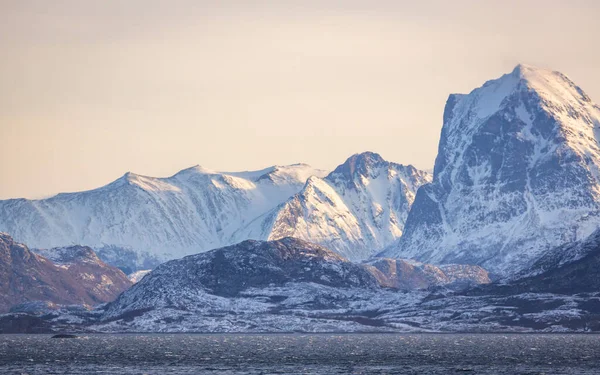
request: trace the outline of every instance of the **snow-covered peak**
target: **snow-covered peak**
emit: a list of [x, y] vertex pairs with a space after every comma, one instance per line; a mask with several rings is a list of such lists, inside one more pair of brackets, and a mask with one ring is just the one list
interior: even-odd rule
[[216, 175], [223, 176], [228, 176], [253, 182], [264, 181], [270, 181], [274, 183], [285, 183], [304, 184], [311, 175], [322, 177], [326, 175], [327, 171], [314, 168], [307, 164], [300, 163], [284, 166], [277, 165], [258, 170], [234, 172], [220, 171], [209, 169], [198, 165], [182, 170], [169, 179], [188, 179], [199, 175], [206, 176], [212, 176]]
[[340, 165], [331, 173], [330, 177], [338, 176], [349, 181], [355, 179], [358, 175], [369, 176], [374, 169], [389, 164], [379, 154], [371, 152], [364, 152], [359, 154], [355, 154], [349, 157], [344, 163]]
[[561, 73], [527, 65], [519, 65], [512, 72], [487, 82], [467, 95], [451, 95], [447, 101], [432, 185], [425, 185], [419, 190], [397, 248], [390, 249], [384, 255], [414, 258], [431, 263], [453, 262], [479, 264], [496, 273], [509, 274], [537, 259], [548, 249], [589, 235], [600, 224], [600, 110], [581, 89]]
[[352, 260], [363, 260], [396, 240], [402, 233], [405, 220], [418, 188], [423, 184], [431, 181], [430, 175], [411, 166], [404, 166], [386, 161], [377, 154], [367, 152], [352, 156], [325, 178], [313, 176], [308, 179], [302, 191], [267, 215], [264, 221], [255, 224], [254, 230], [268, 228], [268, 239], [275, 239], [291, 236], [324, 245]]
[[[158, 178], [129, 173], [105, 187], [83, 193], [72, 193], [38, 201], [20, 200], [16, 202], [0, 201], [0, 230], [5, 230], [38, 248], [60, 247], [76, 243], [89, 245], [105, 254], [101, 249], [130, 249], [137, 254], [136, 266], [147, 267], [152, 262], [205, 251], [248, 239], [276, 239], [292, 236], [327, 245], [340, 254], [356, 259], [364, 259], [389, 244], [401, 235], [404, 223], [418, 187], [430, 181], [429, 175], [410, 166], [404, 166], [386, 161], [373, 152], [353, 155], [334, 173], [329, 174], [305, 164], [278, 165], [255, 171], [221, 172], [198, 166], [185, 169], [170, 177]], [[118, 250], [118, 254], [129, 253]]]
[[218, 174], [218, 172], [214, 170], [204, 167], [198, 164], [188, 168], [186, 168], [176, 173], [173, 177], [177, 176], [181, 176], [199, 174], [203, 175]]
[[147, 191], [173, 191], [178, 192], [181, 190], [176, 186], [169, 183], [165, 180], [160, 178], [149, 177], [135, 174], [128, 172], [125, 177], [128, 183], [135, 186]]
[[[448, 124], [448, 128], [452, 130], [465, 119], [469, 119], [471, 124], [476, 127], [489, 117], [506, 107], [509, 103], [509, 99], [515, 95], [536, 95], [541, 101], [545, 109], [554, 113], [566, 111], [585, 111], [587, 107], [593, 108], [597, 111], [598, 107], [591, 104], [591, 99], [565, 75], [559, 72], [524, 64], [518, 64], [511, 73], [505, 74], [499, 78], [487, 82], [467, 95], [459, 94], [450, 95], [444, 116], [445, 120], [452, 118], [452, 122]], [[456, 131], [465, 131], [457, 127]]]
[[256, 181], [270, 181], [276, 184], [287, 183], [305, 183], [311, 176], [324, 177], [328, 172], [320, 169], [316, 169], [306, 164], [294, 164], [287, 166], [275, 166], [265, 173], [256, 178]]
[[591, 102], [590, 97], [579, 87], [565, 75], [560, 72], [521, 64], [515, 68], [513, 74], [517, 74], [522, 81], [524, 81], [528, 89], [537, 92], [543, 99], [557, 103], [563, 103], [567, 102], [573, 104], [583, 102], [587, 103]]

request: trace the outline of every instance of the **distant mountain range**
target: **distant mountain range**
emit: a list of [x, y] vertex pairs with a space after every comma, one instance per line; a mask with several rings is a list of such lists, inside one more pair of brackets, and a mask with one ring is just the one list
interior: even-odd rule
[[98, 189], [79, 193], [62, 194], [43, 200], [16, 199], [0, 201], [0, 229], [35, 248], [46, 248], [82, 244], [93, 247], [103, 259], [132, 271], [152, 267], [163, 261], [236, 243], [248, 239], [266, 240], [294, 236], [326, 245], [353, 260], [364, 260], [399, 238], [418, 187], [431, 180], [429, 175], [413, 167], [387, 162], [377, 154], [365, 153], [352, 157], [330, 174], [303, 164], [273, 167], [258, 171], [229, 173], [217, 172], [197, 166], [182, 171], [169, 178], [154, 178], [128, 173], [112, 183]]
[[[0, 228], [36, 249], [34, 253], [5, 234], [0, 235], [0, 285], [0, 307], [13, 312], [0, 317], [0, 332], [54, 329], [61, 327], [84, 330], [169, 332], [174, 331], [230, 332], [331, 331], [600, 331], [600, 228], [600, 108], [577, 86], [561, 73], [519, 64], [513, 71], [464, 95], [453, 94], [448, 98], [433, 176], [414, 167], [392, 163], [371, 152], [353, 155], [329, 174], [301, 164], [249, 172], [222, 173], [195, 166], [166, 179], [127, 174], [109, 185], [87, 192], [64, 194], [41, 200], [0, 200]], [[131, 273], [132, 284], [122, 272], [100, 261], [92, 249], [72, 244], [91, 245], [102, 259]], [[64, 307], [71, 303], [93, 304], [108, 302], [91, 310]]]

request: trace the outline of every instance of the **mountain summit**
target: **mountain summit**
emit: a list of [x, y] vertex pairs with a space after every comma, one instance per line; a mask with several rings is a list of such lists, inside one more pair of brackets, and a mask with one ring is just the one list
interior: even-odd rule
[[404, 233], [399, 242], [386, 250], [383, 255], [418, 259], [425, 262], [478, 264], [493, 272], [508, 274], [524, 269], [550, 249], [562, 244], [587, 237], [600, 223], [600, 150], [599, 146], [600, 110], [581, 89], [561, 73], [521, 64], [510, 73], [484, 84], [467, 95], [454, 94], [449, 96], [444, 113], [444, 121], [434, 171], [433, 182], [420, 188], [407, 220]]
[[121, 271], [100, 261], [90, 248], [78, 246], [50, 251], [43, 253], [51, 257], [44, 257], [33, 252], [25, 245], [14, 241], [12, 237], [5, 233], [0, 232], [0, 312], [5, 312], [16, 305], [36, 303], [63, 304], [88, 304], [92, 305], [111, 301], [132, 284]]
[[320, 244], [333, 250], [353, 261], [362, 261], [383, 249], [401, 236], [408, 213], [413, 202], [418, 187], [432, 180], [430, 175], [413, 167], [389, 162], [376, 153], [366, 152], [353, 155], [326, 177], [322, 178], [314, 176], [308, 179], [306, 184], [300, 192], [262, 218], [249, 228], [254, 231], [241, 236], [248, 238], [262, 238], [273, 240], [288, 237], [294, 237]]

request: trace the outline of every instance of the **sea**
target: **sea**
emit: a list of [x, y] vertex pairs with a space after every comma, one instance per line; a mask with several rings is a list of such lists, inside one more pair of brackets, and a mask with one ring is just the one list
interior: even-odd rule
[[103, 334], [79, 335], [75, 338], [54, 338], [50, 335], [0, 335], [0, 374], [258, 374], [580, 374], [600, 374], [600, 335], [588, 334]]

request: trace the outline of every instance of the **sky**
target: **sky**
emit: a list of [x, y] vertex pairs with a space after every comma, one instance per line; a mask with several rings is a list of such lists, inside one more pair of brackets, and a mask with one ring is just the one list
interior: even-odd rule
[[275, 1], [191, 0], [0, 0], [0, 199], [46, 197], [59, 192], [80, 191], [105, 185], [128, 171], [163, 178], [196, 164], [215, 170], [238, 171], [302, 162], [324, 169], [332, 169], [352, 154], [370, 150], [381, 154], [385, 159], [426, 169], [432, 169], [437, 150], [445, 101], [450, 93], [465, 93], [511, 70], [521, 62], [562, 71], [596, 100], [600, 103], [600, 1], [502, 0], [405, 1], [399, 0], [283, 0]]

